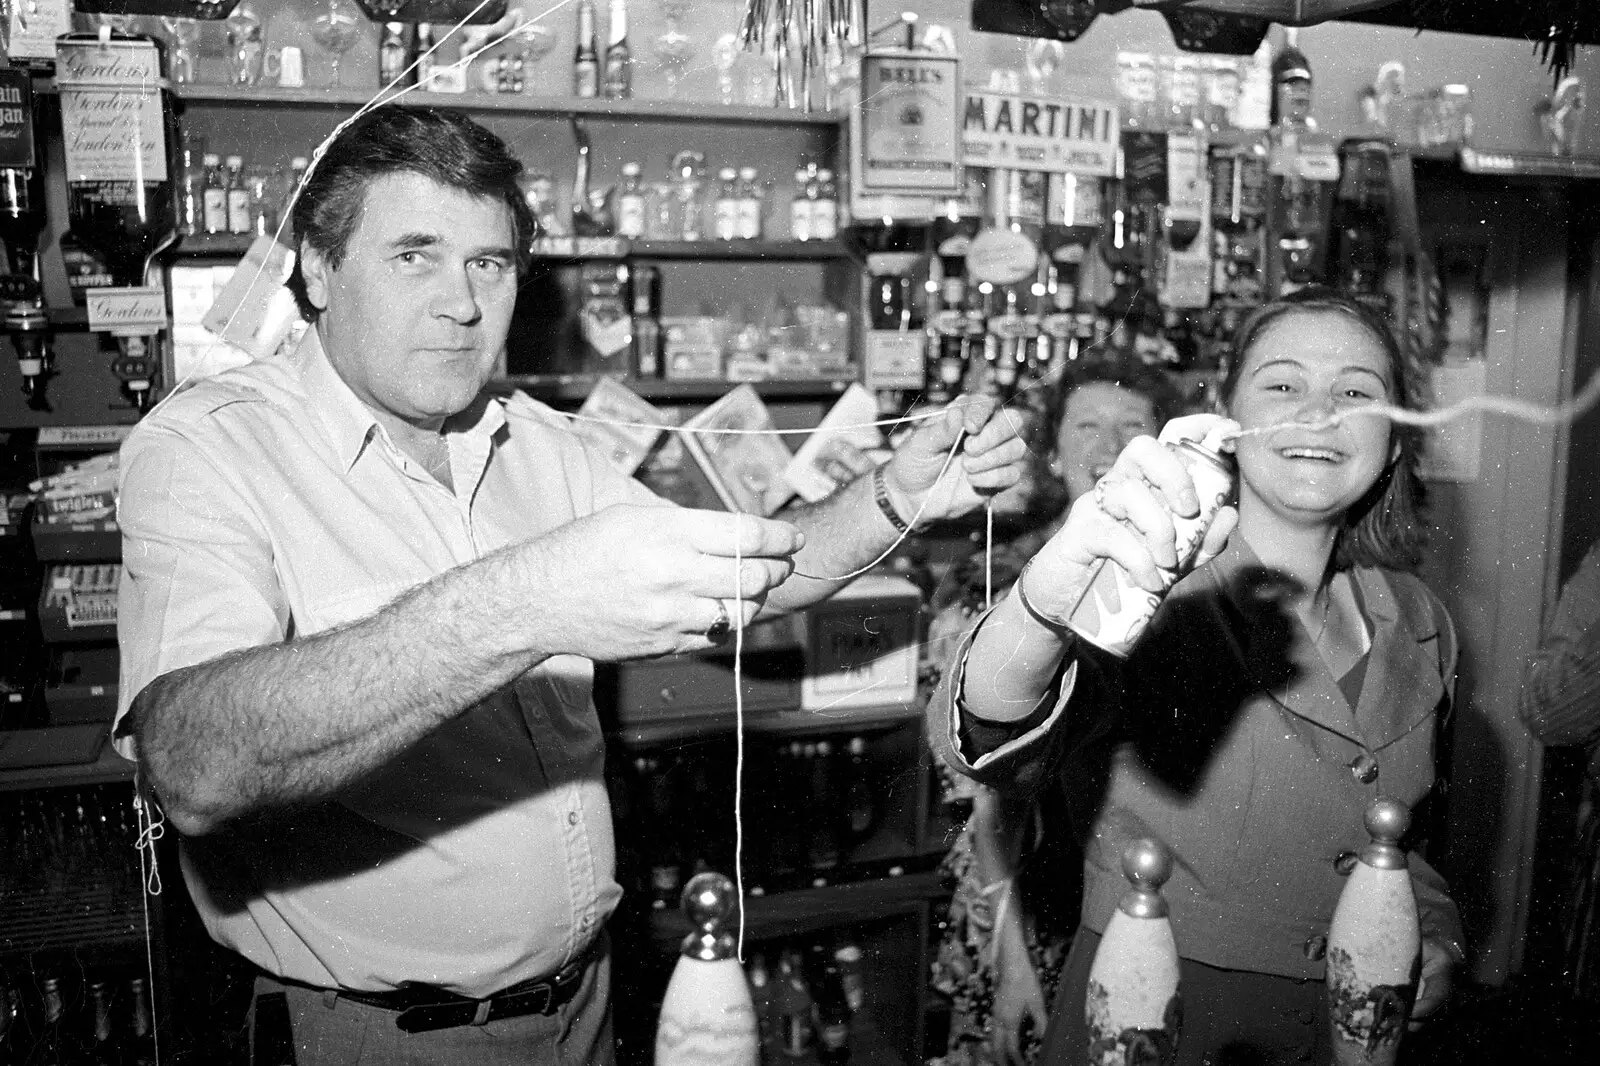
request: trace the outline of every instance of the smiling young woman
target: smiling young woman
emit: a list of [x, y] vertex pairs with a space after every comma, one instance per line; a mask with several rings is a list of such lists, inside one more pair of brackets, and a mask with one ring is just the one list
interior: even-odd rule
[[[1078, 497], [1064, 524], [1020, 578], [1034, 613], [1015, 595], [997, 604], [958, 646], [927, 711], [930, 735], [947, 764], [983, 784], [1060, 794], [1085, 853], [1080, 925], [1063, 968], [1040, 1061], [1081, 1063], [1086, 1057], [1085, 990], [1098, 941], [1126, 886], [1119, 860], [1130, 841], [1152, 836], [1172, 854], [1175, 872], [1164, 889], [1180, 954], [1183, 1019], [1177, 1066], [1234, 1060], [1276, 1064], [1328, 1060], [1322, 984], [1327, 927], [1344, 884], [1339, 857], [1365, 843], [1363, 811], [1378, 794], [1420, 805], [1433, 789], [1436, 729], [1449, 710], [1455, 673], [1455, 633], [1439, 600], [1410, 571], [1424, 542], [1413, 438], [1381, 418], [1350, 414], [1377, 403], [1414, 404], [1416, 377], [1382, 320], [1354, 301], [1327, 290], [1308, 290], [1263, 308], [1239, 330], [1221, 396], [1226, 415], [1254, 432], [1237, 441], [1238, 513], [1224, 507], [1206, 540], [1206, 563], [1177, 581], [1126, 661], [1105, 656], [1046, 619], [1064, 617], [1101, 560], [1113, 560], [1149, 590], [1173, 560], [1173, 514], [1198, 511], [1193, 481], [1169, 450], [1143, 437], [1127, 444], [1096, 491]], [[1409, 864], [1422, 922], [1421, 981], [1414, 1016], [1424, 1017], [1444, 1002], [1459, 954], [1460, 921], [1443, 880], [1418, 856]]]

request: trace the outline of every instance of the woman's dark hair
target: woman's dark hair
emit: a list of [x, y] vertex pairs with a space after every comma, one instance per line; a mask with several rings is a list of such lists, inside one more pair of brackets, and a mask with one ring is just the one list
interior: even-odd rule
[[[339, 268], [358, 224], [368, 188], [374, 180], [396, 173], [413, 173], [468, 194], [503, 201], [511, 214], [521, 270], [536, 226], [517, 181], [524, 167], [501, 139], [487, 129], [456, 111], [427, 107], [383, 105], [356, 120], [335, 138], [315, 164], [292, 207], [292, 227], [302, 245], [318, 250], [332, 268]], [[310, 303], [298, 256], [287, 283], [303, 316], [313, 322], [319, 311]]]
[[[1418, 566], [1429, 531], [1424, 515], [1425, 491], [1417, 471], [1423, 434], [1417, 428], [1391, 423], [1390, 431], [1399, 451], [1366, 494], [1348, 510], [1336, 538], [1330, 566], [1335, 573], [1358, 565], [1408, 570]], [[1248, 351], [1273, 324], [1299, 314], [1332, 313], [1346, 317], [1371, 335], [1381, 346], [1390, 370], [1394, 406], [1416, 408], [1425, 404], [1428, 390], [1422, 367], [1402, 349], [1388, 321], [1378, 312], [1347, 295], [1327, 287], [1311, 286], [1260, 307], [1235, 331], [1219, 396], [1225, 409], [1235, 397]]]
[[1115, 385], [1144, 397], [1150, 401], [1157, 428], [1179, 413], [1182, 403], [1177, 391], [1164, 371], [1125, 356], [1090, 356], [1066, 365], [1056, 386], [1053, 390], [1046, 421], [1051, 430], [1049, 441], [1052, 448], [1059, 436], [1060, 420], [1064, 415], [1067, 401], [1074, 392], [1085, 385], [1098, 383]]

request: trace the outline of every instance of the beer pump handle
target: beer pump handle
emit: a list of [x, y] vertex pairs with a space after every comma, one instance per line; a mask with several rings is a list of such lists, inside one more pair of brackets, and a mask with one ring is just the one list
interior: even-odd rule
[[720, 873], [706, 872], [692, 877], [682, 892], [683, 910], [693, 929], [684, 940], [662, 1003], [656, 1034], [655, 1066], [691, 1066], [711, 1062], [733, 1066], [759, 1066], [759, 1050], [756, 1014], [744, 971], [736, 955], [737, 944], [730, 930], [737, 918], [738, 897], [732, 881]]

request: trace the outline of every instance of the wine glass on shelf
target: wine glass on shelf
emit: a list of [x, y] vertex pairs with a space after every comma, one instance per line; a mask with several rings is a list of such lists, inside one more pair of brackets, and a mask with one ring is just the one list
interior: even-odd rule
[[530, 91], [538, 91], [533, 88], [536, 83], [535, 73], [540, 62], [551, 53], [557, 44], [558, 34], [541, 19], [525, 23], [516, 30], [515, 37], [526, 54], [526, 84]]
[[727, 106], [735, 103], [736, 93], [735, 71], [739, 66], [743, 52], [737, 33], [727, 32], [720, 36], [714, 45], [712, 50], [713, 64], [718, 73], [718, 86], [720, 102]]
[[665, 20], [666, 28], [654, 41], [653, 49], [667, 80], [667, 96], [676, 97], [679, 86], [690, 64], [698, 53], [698, 44], [680, 29], [679, 21], [690, 9], [689, 0], [658, 0], [658, 5]]
[[1063, 63], [1065, 56], [1065, 46], [1058, 40], [1039, 38], [1030, 45], [1026, 55], [1026, 65], [1030, 93], [1043, 94], [1049, 90], [1056, 72]]
[[198, 21], [192, 19], [162, 16], [159, 22], [173, 43], [170, 67], [172, 81], [176, 84], [189, 84], [196, 81], [197, 67], [196, 44], [199, 38], [200, 28]]
[[332, 69], [331, 85], [335, 88], [342, 87], [340, 67], [342, 56], [356, 44], [367, 21], [361, 9], [351, 0], [320, 0], [310, 26], [311, 36], [318, 46], [330, 53]]

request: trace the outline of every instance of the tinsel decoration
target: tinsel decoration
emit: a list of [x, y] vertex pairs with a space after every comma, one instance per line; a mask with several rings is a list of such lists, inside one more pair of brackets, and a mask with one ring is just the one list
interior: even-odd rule
[[[1551, 73], [1553, 87], [1571, 72], [1579, 45], [1594, 43], [1600, 36], [1600, 5], [1591, 0], [1518, 0], [1514, 8], [1509, 8], [1505, 0], [1407, 0], [1411, 21], [1419, 29], [1489, 32], [1505, 36], [1523, 36], [1532, 41], [1534, 52]], [[1492, 31], [1483, 29], [1491, 19], [1494, 25]]]
[[[837, 63], [848, 45], [860, 45], [862, 33], [858, 19], [858, 0], [746, 0], [739, 41], [746, 51], [772, 52], [776, 77], [775, 105], [813, 109], [812, 84], [826, 78], [825, 67], [831, 56]], [[794, 87], [797, 75], [800, 86], [800, 98], [797, 102]], [[794, 56], [791, 49], [798, 49], [798, 70], [794, 69]]]

